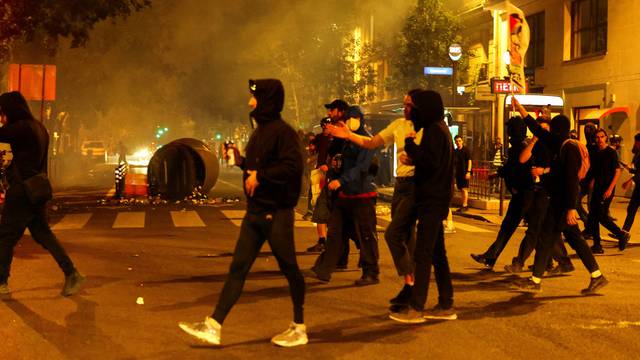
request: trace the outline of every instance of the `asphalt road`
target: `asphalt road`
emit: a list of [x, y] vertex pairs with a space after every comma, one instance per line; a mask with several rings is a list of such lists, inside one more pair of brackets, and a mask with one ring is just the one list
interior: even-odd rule
[[[542, 293], [532, 296], [510, 291], [508, 285], [515, 278], [500, 271], [516, 252], [524, 231], [520, 228], [493, 272], [483, 270], [470, 259], [469, 253], [484, 251], [495, 237], [497, 226], [456, 217], [457, 233], [447, 236], [447, 249], [451, 266], [459, 320], [406, 326], [387, 319], [387, 302], [402, 287], [380, 232], [381, 284], [356, 288], [352, 282], [359, 277], [356, 251], [350, 256], [350, 271], [336, 273], [329, 285], [308, 281], [305, 311], [310, 343], [302, 348], [284, 349], [271, 346], [269, 338], [285, 329], [292, 316], [288, 287], [266, 245], [256, 261], [240, 299], [223, 325], [223, 347], [213, 348], [198, 344], [177, 328], [178, 321], [199, 321], [211, 312], [222, 287], [238, 232], [244, 205], [243, 201], [196, 207], [177, 205], [119, 207], [99, 205], [92, 196], [73, 191], [61, 194], [76, 202], [52, 212], [51, 223], [80, 270], [89, 277], [85, 290], [68, 299], [58, 295], [64, 278], [49, 255], [25, 235], [16, 250], [10, 282], [14, 294], [0, 302], [1, 359], [172, 359], [222, 358], [397, 359], [492, 359], [637, 358], [639, 353], [640, 317], [636, 308], [640, 303], [640, 247], [630, 247], [623, 254], [612, 248], [597, 258], [611, 284], [598, 296], [580, 296], [580, 290], [588, 284], [588, 275], [577, 258], [574, 262], [577, 270], [569, 276], [544, 279]], [[213, 193], [216, 197], [240, 195], [238, 172], [225, 172]], [[295, 233], [298, 252], [315, 243], [316, 235], [312, 223], [297, 220]], [[302, 268], [311, 267], [317, 255], [300, 252], [298, 259]], [[433, 281], [427, 307], [435, 304], [437, 291]], [[379, 223], [383, 228], [388, 217], [381, 216]]]

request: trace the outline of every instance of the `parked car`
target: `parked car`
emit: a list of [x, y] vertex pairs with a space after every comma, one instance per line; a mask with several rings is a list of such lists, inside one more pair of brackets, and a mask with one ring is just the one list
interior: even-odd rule
[[104, 159], [106, 155], [106, 149], [103, 141], [93, 140], [89, 140], [83, 142], [81, 146], [81, 152], [83, 156], [94, 159], [98, 159], [99, 158]]

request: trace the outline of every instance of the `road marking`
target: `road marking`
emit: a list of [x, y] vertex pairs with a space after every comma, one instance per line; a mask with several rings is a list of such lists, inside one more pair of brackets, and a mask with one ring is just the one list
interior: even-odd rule
[[316, 224], [312, 222], [307, 220], [303, 220], [303, 215], [297, 212], [295, 212], [295, 227], [302, 227], [315, 228]]
[[206, 226], [196, 211], [171, 211], [171, 216], [175, 227], [204, 227]]
[[455, 221], [454, 226], [458, 231], [458, 229], [463, 230], [468, 232], [485, 233], [489, 233], [493, 232], [491, 230], [487, 230], [482, 228], [471, 225], [465, 224], [460, 222], [456, 222]]
[[222, 183], [229, 186], [233, 188], [244, 192], [244, 189], [242, 187], [224, 180], [218, 179], [217, 182]]
[[59, 222], [52, 227], [52, 230], [75, 230], [82, 229], [90, 219], [93, 213], [78, 213], [76, 214], [68, 214], [63, 217], [60, 222]]
[[245, 210], [220, 210], [223, 214], [228, 220], [232, 222], [232, 224], [238, 227], [240, 227], [246, 212]]
[[118, 212], [117, 216], [113, 225], [113, 228], [145, 228], [145, 218], [146, 212]]

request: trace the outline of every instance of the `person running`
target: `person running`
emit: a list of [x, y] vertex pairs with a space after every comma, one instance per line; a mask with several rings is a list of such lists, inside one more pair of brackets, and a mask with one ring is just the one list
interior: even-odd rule
[[[396, 152], [396, 178], [391, 206], [391, 221], [385, 232], [385, 238], [394, 262], [398, 275], [404, 279], [404, 286], [396, 296], [390, 300], [392, 306], [406, 306], [410, 298], [415, 280], [414, 275], [414, 268], [413, 251], [415, 247], [415, 225], [417, 218], [415, 202], [414, 166], [409, 164], [404, 148], [406, 136], [414, 131], [413, 124], [410, 119], [410, 114], [412, 106], [411, 96], [422, 89], [415, 89], [408, 92], [403, 101], [404, 109], [404, 117], [395, 120], [377, 134], [372, 137], [361, 136], [353, 132], [346, 126], [329, 126], [329, 130], [334, 137], [343, 138], [365, 149], [374, 149], [395, 144]], [[417, 131], [415, 143], [419, 144], [422, 136], [422, 131]]]
[[28, 227], [33, 239], [51, 254], [65, 275], [65, 281], [61, 292], [62, 296], [70, 296], [79, 291], [85, 281], [85, 277], [78, 272], [69, 256], [49, 227], [47, 216], [46, 199], [37, 199], [32, 192], [40, 190], [48, 191], [51, 196], [49, 182], [40, 183], [35, 190], [30, 184], [47, 171], [49, 135], [43, 124], [34, 118], [24, 97], [20, 92], [14, 91], [0, 95], [0, 115], [4, 124], [0, 129], [0, 142], [10, 144], [13, 155], [12, 163], [7, 170], [9, 186], [7, 191], [0, 221], [0, 294], [10, 294], [8, 283], [13, 255], [13, 250]]
[[307, 344], [308, 340], [303, 317], [303, 308], [305, 292], [304, 279], [298, 267], [294, 244], [294, 208], [297, 204], [300, 193], [303, 168], [303, 156], [298, 136], [293, 128], [283, 121], [280, 114], [284, 103], [284, 89], [282, 83], [276, 79], [249, 80], [251, 116], [257, 124], [246, 148], [246, 156], [237, 158], [237, 164], [243, 169], [244, 189], [247, 200], [247, 211], [242, 223], [228, 275], [213, 314], [201, 322], [192, 323], [182, 322], [178, 326], [188, 334], [208, 344], [219, 345], [221, 341], [221, 328], [229, 312], [240, 296], [248, 273], [265, 241], [268, 241], [281, 271], [287, 279], [293, 305], [293, 320], [287, 330], [271, 339], [272, 343], [285, 347], [290, 347]]
[[611, 203], [615, 194], [615, 187], [621, 172], [617, 152], [607, 144], [608, 137], [606, 131], [601, 128], [595, 132], [595, 137], [598, 150], [593, 156], [593, 160], [590, 181], [591, 188], [593, 189], [589, 207], [590, 211], [588, 217], [586, 228], [593, 238], [593, 245], [591, 249], [595, 254], [603, 254], [604, 251], [601, 245], [600, 228], [600, 223], [611, 232], [618, 240], [618, 247], [621, 252], [625, 249], [630, 237], [628, 232], [619, 228], [608, 215]]
[[461, 199], [462, 203], [460, 208], [456, 211], [461, 212], [468, 212], [469, 182], [470, 178], [471, 180], [472, 164], [471, 156], [467, 147], [465, 147], [462, 137], [460, 135], [456, 135], [454, 139], [457, 148], [454, 150], [455, 178], [456, 185], [461, 194]]
[[[447, 216], [452, 195], [453, 175], [453, 146], [450, 132], [444, 120], [444, 108], [440, 94], [430, 90], [423, 90], [411, 96], [413, 104], [410, 117], [414, 124], [415, 131], [423, 130], [422, 140], [418, 146], [415, 141], [416, 133], [409, 134], [405, 140], [405, 151], [415, 167], [414, 179], [415, 185], [415, 199], [418, 219], [416, 245], [414, 254], [415, 268], [415, 283], [408, 305], [392, 311], [389, 316], [394, 321], [411, 324], [425, 322], [425, 317], [452, 320], [457, 318], [453, 305], [453, 287], [445, 247], [443, 221]], [[439, 294], [438, 304], [425, 315], [423, 311], [427, 299], [432, 264], [433, 265]]]
[[550, 122], [550, 131], [544, 130], [540, 124], [528, 114], [527, 110], [520, 104], [516, 98], [512, 97], [513, 106], [525, 120], [528, 128], [540, 141], [548, 146], [552, 153], [553, 160], [551, 165], [550, 192], [550, 202], [543, 223], [543, 230], [537, 244], [533, 272], [531, 277], [521, 279], [514, 283], [514, 287], [521, 291], [530, 292], [541, 292], [541, 281], [554, 245], [562, 234], [579, 256], [590, 275], [589, 285], [580, 292], [585, 295], [594, 294], [609, 283], [600, 270], [599, 266], [582, 235], [578, 226], [578, 214], [576, 209], [579, 190], [579, 179], [588, 166], [588, 152], [579, 142], [569, 140], [570, 121], [565, 115], [557, 115]]

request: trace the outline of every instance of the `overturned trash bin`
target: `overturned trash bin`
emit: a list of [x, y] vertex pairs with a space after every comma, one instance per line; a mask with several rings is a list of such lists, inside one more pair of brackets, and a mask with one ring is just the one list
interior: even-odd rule
[[215, 153], [211, 151], [207, 145], [197, 139], [183, 138], [171, 142], [163, 146], [155, 152], [148, 165], [147, 176], [149, 187], [149, 196], [160, 196], [164, 199], [173, 201], [182, 200], [189, 195], [197, 188], [201, 188], [201, 193], [206, 194], [212, 189], [216, 182], [219, 174], [219, 165]]

